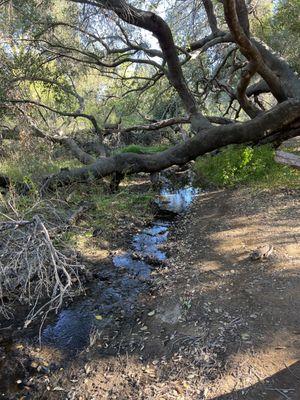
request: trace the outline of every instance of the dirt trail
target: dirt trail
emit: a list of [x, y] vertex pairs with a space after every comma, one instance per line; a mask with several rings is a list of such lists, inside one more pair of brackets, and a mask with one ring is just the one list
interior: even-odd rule
[[[300, 393], [300, 256], [300, 191], [286, 190], [256, 194], [248, 190], [235, 190], [233, 191], [213, 192], [200, 197], [181, 227], [174, 236], [173, 249], [180, 249], [173, 260], [179, 271], [176, 277], [177, 283], [180, 275], [182, 281], [191, 280], [190, 287], [191, 314], [198, 314], [198, 318], [209, 318], [209, 330], [220, 330], [226, 317], [237, 318], [233, 339], [225, 336], [224, 369], [218, 371], [220, 376], [206, 388], [206, 399], [300, 399]], [[252, 261], [249, 257], [251, 250], [268, 243], [274, 245], [274, 253], [265, 261]]]
[[[153, 284], [150, 292], [141, 296], [133, 319], [123, 321], [116, 331], [107, 336], [98, 335], [92, 346], [64, 364], [56, 373], [37, 377], [29, 391], [29, 399], [87, 399], [202, 400], [236, 400], [241, 399], [300, 400], [300, 195], [300, 191], [288, 190], [255, 193], [250, 190], [240, 189], [209, 192], [199, 195], [188, 213], [177, 221], [164, 248], [170, 255], [168, 264], [153, 271]], [[266, 260], [253, 261], [249, 256], [252, 250], [265, 243], [274, 245], [274, 253]], [[53, 351], [46, 348], [39, 352], [39, 357], [50, 363]]]

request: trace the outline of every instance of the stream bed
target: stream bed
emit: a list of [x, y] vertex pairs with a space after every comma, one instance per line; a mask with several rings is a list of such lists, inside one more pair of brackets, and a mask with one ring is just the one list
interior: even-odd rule
[[[151, 273], [167, 264], [167, 255], [162, 247], [168, 238], [169, 230], [176, 217], [188, 209], [194, 198], [198, 194], [198, 190], [189, 184], [185, 186], [182, 182], [178, 188], [166, 183], [155, 200], [156, 216], [151, 224], [132, 237], [129, 248], [112, 256], [112, 266], [98, 264], [94, 279], [85, 296], [79, 298], [67, 307], [64, 308], [43, 327], [41, 334], [41, 344], [47, 348], [60, 351], [65, 359], [71, 358], [78, 352], [88, 347], [97, 338], [97, 334], [104, 332], [108, 335], [112, 334], [117, 327], [116, 321], [132, 321], [138, 302], [138, 296], [150, 290], [152, 278]], [[14, 340], [0, 343], [0, 398], [9, 398], [5, 395], [17, 394], [23, 381], [26, 375], [26, 367], [22, 360], [18, 360], [18, 352], [16, 342]], [[24, 338], [26, 347], [26, 338], [31, 343], [37, 342], [36, 332], [32, 331]], [[28, 358], [27, 362], [30, 370], [31, 362]]]
[[138, 295], [147, 290], [151, 281], [151, 273], [155, 267], [163, 264], [167, 257], [161, 247], [167, 239], [170, 225], [174, 216], [187, 210], [193, 199], [197, 195], [198, 190], [190, 186], [175, 189], [166, 187], [162, 189], [156, 201], [160, 211], [159, 216], [150, 225], [137, 234], [133, 236], [129, 250], [112, 258], [114, 268], [102, 271], [99, 265], [98, 281], [92, 289], [88, 297], [73, 304], [59, 313], [55, 322], [46, 326], [42, 333], [42, 343], [57, 348], [74, 352], [82, 349], [89, 344], [93, 332], [103, 330], [113, 323], [113, 315], [121, 315], [123, 319], [131, 318]]

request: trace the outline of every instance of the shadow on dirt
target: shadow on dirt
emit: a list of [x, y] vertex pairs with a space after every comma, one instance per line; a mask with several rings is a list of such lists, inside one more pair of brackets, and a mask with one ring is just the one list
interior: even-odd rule
[[296, 363], [261, 381], [256, 384], [234, 392], [214, 398], [213, 400], [280, 400], [284, 399], [289, 400], [298, 400], [300, 391], [300, 362], [296, 362]]
[[[81, 303], [82, 313], [88, 314], [95, 327], [95, 349], [81, 353], [78, 371], [88, 364], [95, 375], [94, 386], [109, 369], [110, 383], [103, 384], [103, 390], [114, 398], [138, 399], [145, 386], [141, 377], [143, 368], [150, 364], [154, 365], [161, 383], [171, 387], [173, 381], [182, 381], [200, 382], [203, 377], [212, 384], [223, 374], [242, 367], [235, 358], [250, 353], [255, 361], [259, 353], [271, 348], [278, 352], [273, 361], [279, 365], [280, 354], [276, 349], [286, 349], [291, 359], [299, 359], [300, 342], [299, 338], [300, 288], [299, 259], [297, 251], [299, 221], [298, 192], [257, 195], [255, 200], [250, 193], [239, 199], [236, 191], [217, 191], [201, 195], [192, 211], [179, 220], [169, 246], [172, 257], [162, 268], [151, 268], [144, 273], [149, 266], [149, 242], [158, 252], [157, 260], [166, 262], [163, 249], [159, 246], [164, 245], [169, 227], [164, 221], [145, 229], [139, 236], [140, 240], [132, 239], [132, 253], [118, 256], [116, 264], [118, 275], [102, 277], [103, 287], [109, 288], [112, 296], [95, 309], [95, 301], [90, 309], [86, 302]], [[300, 398], [300, 361], [253, 385], [239, 385], [246, 388], [215, 398], [214, 400], [264, 399], [269, 400], [295, 400]], [[65, 324], [59, 326], [60, 316], [55, 324], [47, 328], [49, 336], [48, 348], [65, 347], [64, 342], [74, 350], [79, 342], [78, 350], [83, 349], [90, 338], [91, 325], [80, 314], [71, 317], [70, 331], [65, 334]], [[138, 291], [129, 303], [113, 289], [123, 273], [144, 289]], [[253, 262], [249, 257], [249, 251], [270, 239], [276, 252], [270, 259]], [[106, 330], [105, 323], [110, 322], [111, 308], [103, 309], [105, 303], [109, 308], [115, 302], [122, 306], [120, 318], [112, 321], [111, 330]], [[65, 371], [61, 375], [62, 381], [73, 379], [74, 364], [66, 356], [64, 365]], [[49, 394], [45, 397], [32, 398], [59, 399], [66, 398], [64, 393]], [[143, 252], [148, 260], [136, 259], [132, 254]], [[152, 377], [147, 376], [147, 384], [157, 382], [156, 371]], [[131, 268], [133, 264], [141, 268], [141, 274]], [[64, 319], [71, 310], [67, 309], [61, 312]], [[99, 285], [99, 299], [104, 294]], [[247, 380], [247, 372], [243, 371], [243, 379]], [[252, 382], [259, 379], [252, 374]], [[151, 272], [151, 283], [146, 279]], [[56, 327], [62, 336], [55, 334]], [[130, 372], [130, 362], [135, 365]], [[122, 368], [121, 358], [126, 359]], [[287, 247], [291, 255], [284, 253]], [[163, 360], [157, 367], [158, 359]], [[280, 359], [281, 366], [286, 360]], [[165, 239], [156, 241], [157, 237]]]

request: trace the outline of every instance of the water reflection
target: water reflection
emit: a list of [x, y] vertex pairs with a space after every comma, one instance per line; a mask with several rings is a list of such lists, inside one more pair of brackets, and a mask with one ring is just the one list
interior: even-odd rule
[[[70, 351], [82, 350], [89, 342], [91, 332], [96, 329], [102, 329], [108, 326], [115, 320], [115, 316], [121, 313], [123, 318], [130, 318], [138, 295], [146, 290], [150, 281], [153, 265], [148, 259], [162, 261], [166, 259], [166, 253], [159, 248], [167, 239], [171, 221], [155, 220], [152, 225], [133, 237], [131, 247], [132, 251], [113, 257], [114, 268], [105, 272], [105, 279], [101, 279], [104, 273], [99, 271], [99, 280], [92, 289], [89, 297], [79, 301], [67, 309], [62, 310], [53, 324], [49, 324], [42, 333], [42, 343], [50, 345]], [[156, 201], [157, 205], [163, 210], [172, 211], [174, 215], [183, 212], [187, 209], [198, 192], [195, 188], [188, 186], [180, 189], [163, 188]]]

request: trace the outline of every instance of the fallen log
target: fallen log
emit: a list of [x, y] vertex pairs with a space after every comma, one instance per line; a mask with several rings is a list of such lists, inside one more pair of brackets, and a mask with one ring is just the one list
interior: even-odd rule
[[296, 154], [280, 151], [276, 151], [275, 154], [275, 161], [278, 163], [292, 167], [298, 169], [300, 169], [300, 156], [296, 155]]

